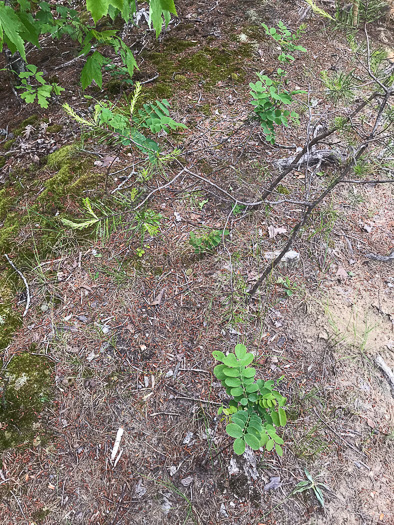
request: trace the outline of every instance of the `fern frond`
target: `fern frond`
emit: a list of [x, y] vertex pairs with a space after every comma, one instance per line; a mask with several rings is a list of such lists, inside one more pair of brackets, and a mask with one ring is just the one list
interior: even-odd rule
[[90, 121], [87, 120], [79, 116], [69, 105], [70, 104], [65, 103], [63, 106], [64, 110], [77, 122], [80, 124], [90, 127], [94, 127], [94, 122]]
[[87, 221], [79, 223], [76, 223], [67, 219], [61, 217], [61, 221], [65, 226], [70, 228], [74, 230], [82, 230], [87, 228], [97, 223], [99, 219], [94, 219]]
[[312, 8], [313, 12], [322, 16], [329, 19], [334, 20], [334, 18], [328, 13], [322, 9], [318, 7], [314, 1], [312, 0], [305, 0], [310, 7]]
[[130, 115], [133, 116], [135, 106], [138, 99], [140, 95], [141, 91], [141, 86], [140, 82], [137, 82], [135, 88], [134, 94], [130, 104]]

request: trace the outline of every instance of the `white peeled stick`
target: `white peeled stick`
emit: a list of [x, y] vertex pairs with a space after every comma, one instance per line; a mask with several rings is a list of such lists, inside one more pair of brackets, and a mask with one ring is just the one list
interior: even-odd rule
[[118, 452], [122, 436], [124, 432], [124, 428], [120, 427], [117, 432], [117, 434], [112, 452], [111, 457], [111, 461], [115, 461], [114, 460]]

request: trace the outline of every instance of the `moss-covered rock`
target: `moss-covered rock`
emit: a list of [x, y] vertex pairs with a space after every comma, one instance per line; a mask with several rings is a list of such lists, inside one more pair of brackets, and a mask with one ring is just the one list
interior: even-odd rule
[[45, 437], [45, 432], [40, 420], [43, 409], [51, 399], [52, 387], [52, 377], [53, 365], [43, 356], [31, 355], [28, 351], [13, 357], [2, 375], [0, 385], [2, 390], [0, 408], [0, 450], [14, 447], [23, 444], [36, 445], [42, 444]]
[[66, 145], [48, 156], [47, 162], [47, 166], [51, 169], [61, 169], [64, 165], [69, 164], [73, 157], [73, 156], [76, 151], [76, 147], [73, 145]]
[[63, 128], [63, 126], [59, 124], [55, 124], [48, 126], [47, 129], [46, 128], [47, 133], [52, 133], [54, 134], [60, 132]]
[[100, 173], [90, 173], [80, 176], [75, 182], [70, 185], [68, 189], [69, 189], [70, 193], [75, 194], [80, 194], [84, 191], [89, 188], [95, 188], [100, 182], [104, 182], [105, 178], [105, 175]]

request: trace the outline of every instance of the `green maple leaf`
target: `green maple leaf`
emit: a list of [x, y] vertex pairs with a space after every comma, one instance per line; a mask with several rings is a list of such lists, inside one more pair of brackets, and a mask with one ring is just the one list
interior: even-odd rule
[[109, 0], [87, 0], [86, 5], [88, 11], [90, 12], [95, 23], [108, 13], [109, 5]]
[[[25, 62], [26, 60], [26, 56], [23, 39], [21, 37], [19, 33], [26, 31], [26, 29], [21, 22], [18, 16], [10, 6], [6, 6], [4, 2], [0, 2], [0, 51], [2, 51], [3, 43], [4, 40], [18, 51]], [[3, 38], [5, 34], [5, 38]]]
[[104, 57], [99, 52], [95, 51], [87, 60], [85, 65], [81, 73], [81, 78], [82, 88], [86, 89], [94, 79], [101, 90], [102, 84], [102, 73], [101, 69], [104, 61]]

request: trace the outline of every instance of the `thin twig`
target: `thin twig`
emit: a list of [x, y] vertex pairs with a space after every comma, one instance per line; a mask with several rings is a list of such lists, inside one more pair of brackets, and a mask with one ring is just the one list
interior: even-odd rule
[[222, 405], [222, 403], [216, 402], [209, 400], [202, 399], [198, 398], [181, 396], [175, 396], [175, 399], [180, 399], [194, 401], [208, 404], [212, 404], [220, 406]]
[[26, 291], [26, 305], [25, 310], [23, 314], [23, 317], [25, 317], [29, 308], [30, 304], [30, 294], [28, 282], [20, 270], [19, 271], [6, 253], [4, 256], [13, 269], [15, 270], [22, 279], [25, 285]]
[[316, 415], [328, 429], [338, 437], [350, 448], [365, 457], [367, 457], [367, 455], [363, 452], [359, 450], [346, 440], [331, 427], [318, 413], [315, 408], [314, 406], [313, 409]]
[[394, 179], [389, 179], [385, 180], [365, 180], [367, 181], [359, 180], [344, 180], [340, 181], [340, 184], [344, 183], [359, 184], [379, 184], [394, 183]]
[[16, 501], [19, 508], [24, 518], [27, 520], [26, 516], [17, 497], [12, 490], [10, 491]]

